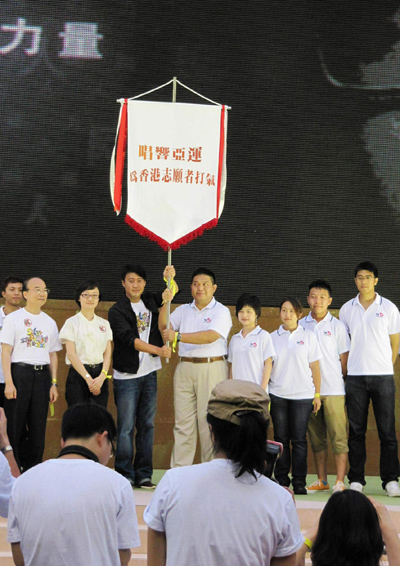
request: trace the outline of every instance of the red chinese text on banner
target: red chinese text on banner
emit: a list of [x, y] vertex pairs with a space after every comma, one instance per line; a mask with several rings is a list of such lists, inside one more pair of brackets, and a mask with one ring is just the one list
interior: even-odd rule
[[125, 100], [121, 108], [115, 176], [111, 172], [111, 193], [115, 210], [119, 214], [121, 207], [122, 181], [127, 131], [128, 155], [128, 168], [127, 172], [128, 202], [125, 221], [139, 233], [155, 241], [164, 249], [175, 249], [202, 234], [204, 230], [216, 226], [223, 207], [226, 181], [226, 147], [227, 115], [226, 106], [219, 106]]

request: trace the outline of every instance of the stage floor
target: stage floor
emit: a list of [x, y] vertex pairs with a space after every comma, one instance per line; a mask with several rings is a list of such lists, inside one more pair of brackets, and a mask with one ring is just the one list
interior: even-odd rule
[[[400, 512], [400, 498], [391, 498], [386, 495], [381, 486], [381, 481], [379, 477], [375, 476], [367, 476], [363, 493], [368, 496], [372, 496], [387, 506], [393, 507], [393, 511]], [[326, 492], [308, 495], [298, 496], [296, 494], [295, 498], [299, 508], [322, 508], [332, 493], [332, 490]], [[142, 505], [146, 504], [150, 501], [153, 491], [149, 491], [135, 488], [135, 497], [136, 503]], [[154, 470], [153, 477], [153, 482], [157, 485], [167, 470]], [[308, 485], [315, 481], [318, 478], [312, 474], [307, 475]], [[331, 488], [334, 484], [335, 476], [328, 476], [328, 481]]]

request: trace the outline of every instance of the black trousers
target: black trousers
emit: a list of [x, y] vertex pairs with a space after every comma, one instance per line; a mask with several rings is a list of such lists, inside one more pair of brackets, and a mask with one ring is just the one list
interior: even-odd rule
[[[109, 393], [108, 379], [105, 380], [103, 384], [99, 395], [94, 395], [90, 392], [86, 382], [78, 372], [71, 366], [67, 377], [65, 395], [68, 407], [77, 403], [92, 402], [103, 406], [107, 408]], [[102, 368], [102, 363], [96, 366], [84, 365], [85, 368], [91, 377], [98, 377]]]
[[49, 400], [49, 393], [51, 385], [51, 377], [49, 365], [40, 370], [35, 370], [34, 366], [11, 364], [11, 370], [13, 381], [17, 391], [17, 399], [5, 399], [4, 406], [7, 419], [7, 429], [10, 443], [14, 451], [14, 455], [19, 466], [25, 471], [41, 462], [43, 457]]

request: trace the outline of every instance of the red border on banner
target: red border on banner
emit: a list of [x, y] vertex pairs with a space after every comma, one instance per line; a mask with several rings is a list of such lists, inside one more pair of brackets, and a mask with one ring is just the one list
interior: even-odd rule
[[216, 216], [217, 222], [219, 217], [219, 209], [221, 189], [222, 172], [223, 168], [225, 148], [225, 115], [226, 109], [225, 105], [221, 108], [220, 129], [220, 137], [219, 160], [219, 164], [217, 186], [217, 212]]
[[169, 248], [173, 250], [177, 249], [181, 246], [184, 245], [202, 235], [205, 230], [214, 228], [218, 222], [218, 218], [213, 219], [199, 227], [195, 230], [182, 237], [170, 244], [134, 220], [127, 214], [125, 217], [125, 222], [139, 234], [155, 242], [166, 252]]
[[125, 99], [121, 114], [120, 129], [119, 127], [116, 161], [115, 176], [114, 185], [114, 209], [118, 214], [121, 210], [122, 194], [122, 185], [126, 151], [127, 141], [127, 99]]

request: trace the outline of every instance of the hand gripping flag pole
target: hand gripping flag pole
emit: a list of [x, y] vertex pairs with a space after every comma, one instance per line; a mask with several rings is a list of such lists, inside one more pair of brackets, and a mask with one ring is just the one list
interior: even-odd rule
[[[172, 265], [172, 251], [201, 235], [206, 230], [216, 226], [224, 206], [226, 183], [227, 106], [221, 105], [200, 94], [183, 84], [174, 77], [171, 81], [144, 93], [131, 98], [117, 100], [121, 105], [114, 149], [112, 154], [110, 172], [110, 190], [115, 212], [120, 214], [122, 203], [122, 189], [125, 155], [128, 154], [127, 189], [128, 201], [125, 221], [141, 235], [157, 242], [168, 254], [168, 266]], [[172, 83], [172, 104], [136, 100]], [[211, 104], [184, 104], [176, 102], [177, 83]], [[167, 328], [169, 328], [170, 302], [167, 308]], [[167, 285], [171, 288], [170, 276]]]

